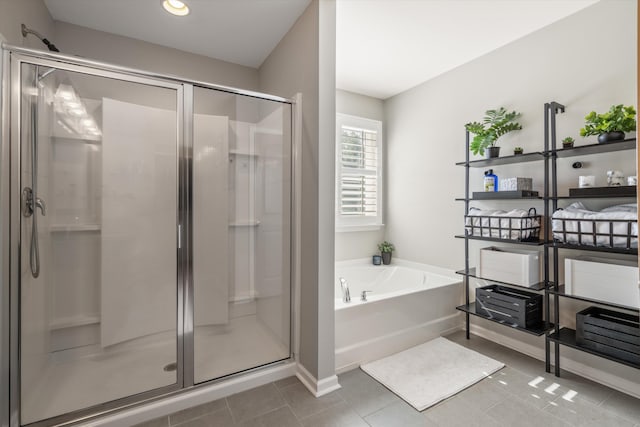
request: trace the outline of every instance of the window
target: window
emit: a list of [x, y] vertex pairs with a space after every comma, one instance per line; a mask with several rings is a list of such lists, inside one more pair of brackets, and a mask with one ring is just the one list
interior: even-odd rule
[[336, 231], [354, 231], [379, 229], [382, 225], [382, 122], [343, 114], [338, 114], [336, 121], [337, 128], [336, 137]]

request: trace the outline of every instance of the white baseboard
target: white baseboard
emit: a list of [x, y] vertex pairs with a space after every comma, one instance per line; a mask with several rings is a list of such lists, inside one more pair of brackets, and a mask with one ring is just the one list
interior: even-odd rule
[[[640, 388], [636, 382], [627, 379], [587, 365], [561, 355], [560, 360], [562, 369], [614, 389], [638, 398], [640, 398]], [[483, 327], [476, 324], [471, 324], [471, 333], [497, 343], [541, 361], [545, 361], [544, 347], [538, 347], [498, 333], [492, 330]], [[551, 351], [551, 357], [553, 358], [554, 352], [552, 346]]]
[[392, 333], [356, 343], [352, 345], [336, 349], [335, 358], [336, 373], [340, 374], [356, 368], [362, 364], [385, 357], [423, 343], [440, 336], [445, 335], [460, 329], [462, 324], [462, 318], [459, 313], [437, 319]]
[[83, 426], [102, 427], [117, 427], [127, 425], [134, 425], [173, 413], [194, 406], [209, 402], [272, 382], [295, 375], [297, 364], [293, 361], [285, 364], [272, 367], [243, 375], [224, 381], [207, 386], [199, 387], [189, 391], [141, 405], [94, 420], [86, 422]]
[[339, 389], [342, 387], [339, 385], [337, 374], [320, 380], [318, 380], [301, 365], [299, 363], [298, 366], [296, 376], [315, 397], [319, 397]]

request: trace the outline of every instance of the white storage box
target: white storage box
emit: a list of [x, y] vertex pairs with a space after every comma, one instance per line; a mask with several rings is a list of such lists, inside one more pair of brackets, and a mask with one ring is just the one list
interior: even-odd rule
[[499, 247], [487, 247], [480, 250], [480, 257], [478, 271], [478, 276], [485, 279], [489, 279], [527, 287], [534, 286], [540, 282], [540, 253], [537, 251], [497, 248]]
[[638, 308], [640, 307], [640, 293], [638, 287], [638, 279], [639, 279], [637, 262], [633, 260], [623, 260], [582, 256], [572, 258], [565, 258], [565, 293], [572, 295]]

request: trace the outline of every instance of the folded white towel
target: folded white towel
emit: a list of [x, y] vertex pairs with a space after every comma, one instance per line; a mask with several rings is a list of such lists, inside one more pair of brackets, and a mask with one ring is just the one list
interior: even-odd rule
[[[599, 212], [588, 210], [581, 202], [577, 202], [553, 213], [552, 220], [553, 237], [557, 240], [567, 243], [581, 244], [592, 246], [625, 247], [637, 247], [637, 237], [638, 233], [637, 220], [637, 204], [631, 204], [619, 205], [606, 208]], [[593, 233], [595, 224], [596, 237], [594, 241]], [[610, 229], [616, 237], [610, 238]], [[626, 236], [628, 235], [632, 236], [629, 242]], [[629, 225], [631, 225], [631, 229], [629, 233]]]
[[536, 236], [539, 231], [540, 223], [538, 219], [535, 215], [535, 211], [531, 212], [521, 209], [515, 209], [510, 211], [494, 210], [484, 210], [476, 208], [470, 208], [468, 215], [465, 222], [466, 229], [469, 235], [516, 240], [527, 239], [531, 237]]

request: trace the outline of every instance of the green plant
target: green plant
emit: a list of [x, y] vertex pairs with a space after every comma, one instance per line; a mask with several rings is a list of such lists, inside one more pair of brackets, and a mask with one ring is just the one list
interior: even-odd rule
[[565, 137], [562, 141], [563, 144], [571, 144], [575, 142], [575, 139], [571, 137]]
[[387, 241], [383, 241], [383, 242], [378, 244], [378, 249], [379, 249], [381, 253], [390, 253], [394, 251], [395, 249], [394, 245], [391, 243]]
[[483, 123], [475, 122], [467, 123], [465, 126], [466, 130], [475, 135], [470, 146], [470, 150], [475, 154], [483, 155], [486, 148], [495, 146], [499, 138], [503, 135], [509, 132], [522, 129], [522, 125], [514, 121], [522, 115], [514, 111], [508, 113], [503, 106], [496, 110], [486, 110]]
[[617, 131], [623, 132], [636, 131], [636, 111], [633, 106], [624, 106], [620, 104], [611, 106], [608, 112], [601, 114], [597, 114], [594, 110], [585, 116], [586, 123], [584, 128], [580, 129], [580, 135], [584, 137], [592, 135], [599, 135], [605, 133]]
[[521, 147], [515, 147], [514, 150], [516, 152], [523, 152], [523, 148]]

